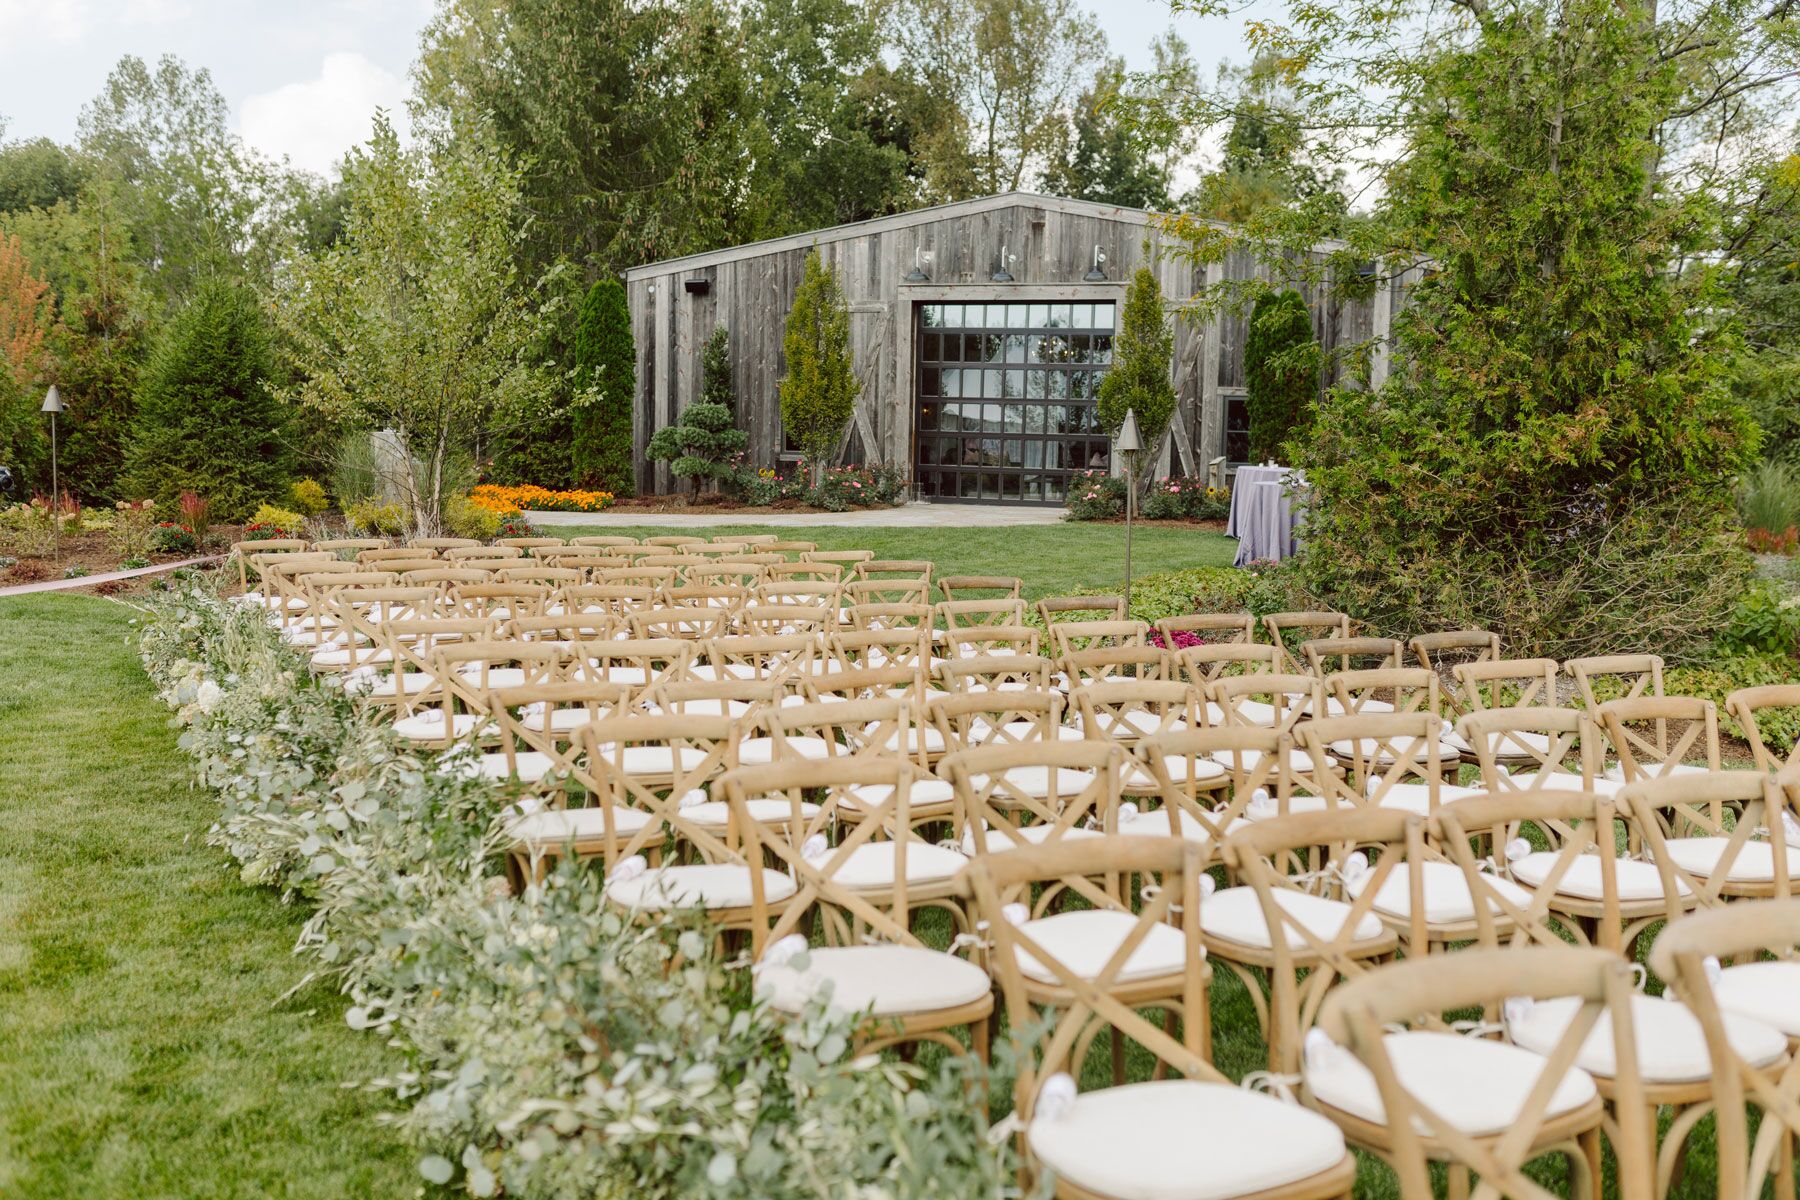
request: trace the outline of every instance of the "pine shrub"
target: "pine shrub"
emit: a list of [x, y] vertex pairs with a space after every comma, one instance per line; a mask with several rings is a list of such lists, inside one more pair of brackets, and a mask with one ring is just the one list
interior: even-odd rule
[[[1100, 385], [1097, 401], [1098, 416], [1109, 437], [1116, 437], [1128, 410], [1134, 410], [1144, 450], [1139, 453], [1144, 460], [1152, 458], [1168, 428], [1175, 409], [1176, 395], [1169, 378], [1174, 338], [1164, 310], [1162, 292], [1154, 274], [1148, 268], [1139, 268], [1128, 288], [1118, 332], [1113, 344], [1113, 363]], [[1139, 463], [1138, 476], [1144, 475]]]
[[141, 375], [134, 423], [125, 461], [130, 490], [172, 510], [180, 493], [191, 490], [207, 498], [220, 519], [240, 520], [271, 497], [286, 498], [293, 460], [286, 434], [287, 412], [268, 387], [275, 365], [268, 330], [253, 294], [246, 289], [223, 280], [203, 283], [168, 328]]
[[633, 451], [632, 408], [636, 390], [635, 353], [625, 289], [616, 279], [604, 279], [593, 285], [583, 301], [573, 340], [574, 358], [580, 386], [593, 389], [593, 394], [576, 408], [573, 424], [572, 470], [578, 485], [609, 491], [616, 496], [635, 495], [635, 471]]
[[1244, 352], [1251, 461], [1281, 459], [1283, 444], [1306, 428], [1309, 408], [1316, 399], [1322, 355], [1301, 293], [1287, 289], [1262, 293], [1255, 302], [1249, 322]]
[[850, 315], [837, 277], [813, 249], [806, 259], [803, 277], [788, 316], [784, 341], [786, 372], [778, 385], [783, 426], [799, 445], [812, 472], [814, 487], [822, 483], [824, 470], [834, 458], [853, 416], [860, 385], [854, 373], [850, 349]]

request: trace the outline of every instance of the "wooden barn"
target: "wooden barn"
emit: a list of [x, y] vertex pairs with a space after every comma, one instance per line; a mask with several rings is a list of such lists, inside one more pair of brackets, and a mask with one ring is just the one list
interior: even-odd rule
[[[815, 246], [838, 274], [851, 311], [853, 357], [863, 387], [839, 462], [905, 464], [920, 500], [1061, 505], [1072, 472], [1110, 465], [1109, 448], [1093, 407], [1130, 277], [1148, 260], [1176, 317], [1173, 380], [1180, 400], [1161, 467], [1164, 473], [1203, 474], [1217, 457], [1236, 464], [1248, 455], [1242, 358], [1246, 319], [1227, 315], [1199, 324], [1178, 310], [1206, 282], [1192, 263], [1167, 248], [1150, 212], [1109, 205], [1012, 192], [647, 265], [628, 272], [627, 286], [638, 359], [634, 431], [640, 491], [671, 491], [668, 466], [646, 459], [647, 440], [699, 396], [701, 348], [716, 327], [729, 332], [741, 424], [748, 430], [750, 461], [767, 466], [793, 456], [782, 434], [777, 393], [785, 322], [808, 252]], [[1307, 295], [1317, 333], [1327, 350], [1385, 331], [1393, 293], [1385, 288], [1370, 302], [1338, 301], [1327, 286]], [[1254, 277], [1258, 266], [1248, 258], [1206, 268], [1214, 279]]]

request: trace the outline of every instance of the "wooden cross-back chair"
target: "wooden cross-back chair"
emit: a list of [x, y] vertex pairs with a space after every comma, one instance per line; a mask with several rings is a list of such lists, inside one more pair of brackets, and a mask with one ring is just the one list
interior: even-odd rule
[[1347, 901], [1319, 885], [1344, 873], [1346, 861], [1364, 844], [1398, 845], [1405, 820], [1393, 814], [1347, 812], [1335, 821], [1331, 814], [1279, 817], [1241, 824], [1222, 842], [1221, 862], [1240, 884], [1202, 896], [1201, 928], [1210, 958], [1223, 963], [1245, 984], [1267, 1046], [1269, 1071], [1292, 1076], [1299, 1068], [1301, 1043], [1330, 987], [1396, 952], [1399, 935], [1374, 912], [1375, 888]]
[[605, 547], [606, 553], [610, 556], [626, 559], [628, 563], [635, 565], [649, 558], [658, 558], [666, 556], [666, 548], [649, 546], [633, 542], [627, 544]]
[[1571, 708], [1527, 706], [1475, 710], [1457, 719], [1454, 736], [1445, 740], [1462, 749], [1465, 759], [1472, 757], [1479, 769], [1482, 788], [1492, 794], [1553, 790], [1589, 791], [1612, 795], [1619, 786], [1603, 779], [1601, 772], [1602, 739], [1598, 728], [1587, 713]]
[[[944, 577], [937, 582], [945, 604], [982, 599], [997, 599], [1022, 602], [1021, 597], [1022, 581], [1019, 577], [966, 575]], [[999, 595], [974, 595], [970, 593], [999, 593]]]
[[1206, 688], [1207, 699], [1219, 709], [1219, 724], [1257, 726], [1291, 732], [1297, 724], [1324, 710], [1323, 682], [1316, 676], [1304, 673], [1269, 673], [1238, 676], [1222, 676], [1209, 682]]
[[491, 617], [502, 620], [518, 615], [542, 615], [549, 606], [553, 596], [553, 589], [542, 583], [506, 582], [452, 584], [448, 597], [449, 605], [461, 615], [480, 617]]
[[628, 620], [634, 637], [641, 639], [678, 639], [698, 642], [725, 636], [732, 633], [735, 613], [731, 608], [709, 605], [669, 605], [630, 614]]
[[1232, 613], [1198, 613], [1161, 618], [1155, 622], [1155, 629], [1162, 639], [1164, 646], [1172, 652], [1187, 648], [1181, 645], [1177, 635], [1188, 634], [1200, 637], [1205, 645], [1219, 645], [1252, 644], [1255, 640], [1255, 618], [1248, 612]]
[[1533, 659], [1484, 659], [1455, 665], [1452, 670], [1458, 693], [1460, 711], [1467, 712], [1493, 708], [1555, 706], [1559, 704], [1557, 681], [1560, 668], [1554, 659], [1537, 658]]
[[[1341, 985], [1326, 999], [1317, 1025], [1322, 1035], [1306, 1053], [1305, 1088], [1310, 1102], [1342, 1127], [1349, 1140], [1381, 1156], [1394, 1168], [1404, 1200], [1427, 1200], [1434, 1195], [1430, 1163], [1448, 1164], [1452, 1194], [1513, 1200], [1557, 1200], [1526, 1171], [1528, 1162], [1551, 1153], [1567, 1160], [1569, 1194], [1599, 1200], [1605, 1109], [1593, 1079], [1575, 1061], [1602, 1020], [1610, 1021], [1619, 1115], [1612, 1136], [1619, 1195], [1627, 1200], [1651, 1200], [1649, 1109], [1645, 1106], [1636, 1063], [1630, 965], [1608, 951], [1570, 946], [1541, 946], [1514, 950], [1479, 949], [1383, 966]], [[1450, 1013], [1494, 1005], [1507, 998], [1576, 1000], [1571, 1018], [1545, 1054], [1453, 1031]]]
[[1033, 654], [1005, 654], [970, 658], [953, 658], [940, 663], [935, 670], [948, 695], [994, 692], [1046, 692], [1050, 689], [1054, 665], [1049, 659]]
[[569, 545], [575, 547], [613, 548], [620, 547], [635, 547], [640, 544], [637, 538], [624, 535], [585, 535], [570, 539]]
[[767, 568], [757, 564], [735, 563], [717, 564], [690, 567], [684, 574], [687, 587], [730, 587], [741, 591], [746, 602], [767, 578]]
[[1469, 629], [1444, 631], [1415, 635], [1406, 645], [1419, 666], [1435, 671], [1440, 675], [1446, 700], [1454, 716], [1463, 713], [1455, 685], [1454, 671], [1457, 666], [1470, 663], [1500, 661], [1501, 648], [1498, 636], [1490, 631]]
[[1260, 805], [1262, 816], [1287, 815], [1292, 794], [1294, 745], [1288, 734], [1255, 726], [1177, 729], [1141, 739], [1135, 748], [1136, 764], [1156, 782], [1161, 808], [1120, 816], [1121, 833], [1177, 836], [1218, 843], [1244, 822], [1250, 805]]
[[[758, 990], [776, 1011], [798, 1016], [827, 983], [833, 1009], [865, 1015], [855, 1038], [861, 1054], [908, 1042], [932, 1041], [958, 1054], [965, 1048], [949, 1031], [967, 1025], [977, 1058], [985, 1061], [993, 992], [987, 972], [965, 959], [927, 946], [912, 931], [912, 912], [923, 907], [943, 908], [958, 934], [968, 929], [955, 880], [966, 859], [914, 835], [911, 800], [923, 777], [916, 768], [899, 760], [855, 759], [740, 767], [719, 779], [751, 863], [766, 862], [795, 880], [798, 891], [787, 903], [771, 908], [762, 876], [751, 875], [751, 956]], [[808, 924], [819, 926], [826, 945], [806, 947]], [[834, 847], [828, 842], [833, 829], [848, 830]], [[840, 810], [854, 812], [855, 820], [839, 821]]]
[[[1170, 679], [1169, 656], [1161, 647], [1146, 643], [1092, 647], [1063, 654], [1059, 663], [1065, 688], [1077, 688], [1101, 683], [1157, 680], [1164, 681]], [[1184, 681], [1181, 686], [1192, 687]]]
[[679, 573], [672, 567], [634, 566], [603, 570], [594, 577], [594, 583], [607, 585], [648, 587], [659, 590], [678, 585]]
[[612, 619], [617, 629], [629, 629], [629, 618], [633, 613], [647, 609], [655, 602], [656, 587], [646, 584], [592, 583], [562, 590], [562, 606], [567, 612], [588, 615], [604, 615]]
[[1126, 620], [1127, 608], [1125, 598], [1120, 596], [1092, 595], [1051, 597], [1040, 599], [1036, 606], [1036, 612], [1046, 629], [1064, 621]]
[[1197, 693], [1186, 683], [1147, 678], [1135, 680], [1118, 680], [1089, 683], [1071, 688], [1068, 694], [1076, 707], [1080, 731], [1087, 740], [1112, 741], [1129, 750], [1140, 739], [1204, 726], [1205, 722]]
[[1309, 782], [1325, 808], [1346, 807], [1396, 808], [1427, 817], [1443, 802], [1473, 793], [1445, 781], [1444, 768], [1460, 765], [1460, 756], [1440, 742], [1441, 720], [1431, 712], [1416, 711], [1363, 714], [1312, 720], [1295, 726], [1295, 742], [1310, 760]]
[[1592, 710], [1607, 700], [1664, 696], [1663, 658], [1652, 654], [1624, 654], [1575, 658], [1562, 663], [1562, 669], [1569, 674], [1585, 706]]
[[1149, 631], [1148, 623], [1132, 620], [1109, 620], [1092, 621], [1059, 621], [1048, 626], [1051, 652], [1058, 657], [1082, 650], [1094, 649], [1106, 646], [1140, 646], [1146, 643]]
[[[1196, 843], [1168, 839], [1114, 838], [1099, 842], [1063, 842], [982, 857], [963, 876], [964, 893], [994, 940], [990, 957], [1019, 1050], [1013, 1107], [1028, 1173], [1053, 1173], [1058, 1194], [1080, 1200], [1119, 1200], [1187, 1194], [1194, 1180], [1205, 1179], [1207, 1197], [1308, 1200], [1350, 1196], [1356, 1171], [1339, 1131], [1319, 1115], [1267, 1095], [1238, 1088], [1211, 1065], [1206, 1017], [1209, 973], [1198, 952], [1197, 914], [1208, 852]], [[1108, 939], [1077, 959], [1052, 923], [1013, 924], [1015, 898], [1051, 883], [1073, 887], [1094, 866], [1154, 883], [1136, 914], [1111, 905], [1096, 910]], [[1108, 1034], [1117, 1064], [1125, 1039], [1145, 1048], [1157, 1063], [1156, 1079], [1081, 1093], [1077, 1084], [1098, 1036]], [[1180, 1012], [1180, 1036], [1139, 1011], [1151, 1005]], [[1048, 1009], [1049, 1036], [1032, 1045], [1023, 1031], [1040, 1028]]]
[[453, 537], [419, 537], [408, 539], [406, 544], [413, 548], [435, 551], [441, 553], [453, 549], [481, 548], [482, 543], [477, 539]]
[[685, 545], [703, 545], [707, 543], [707, 538], [689, 535], [659, 535], [643, 539], [643, 545], [651, 547], [678, 548]]
[[520, 615], [504, 623], [511, 637], [528, 642], [543, 642], [560, 646], [572, 652], [581, 643], [607, 640], [619, 633], [619, 625], [615, 618], [604, 612], [585, 612], [577, 610], [543, 615]]
[[501, 583], [535, 583], [557, 588], [583, 585], [586, 581], [586, 576], [579, 568], [533, 564], [525, 566], [503, 568], [494, 573], [496, 580]]
[[758, 601], [740, 610], [738, 616], [739, 625], [745, 633], [766, 636], [803, 633], [823, 636], [836, 626], [837, 609], [833, 606], [820, 605], [814, 606], [763, 603]]
[[364, 552], [378, 554], [384, 557], [364, 559], [359, 553], [357, 561], [368, 568], [402, 574], [415, 571], [428, 571], [444, 567], [445, 563], [439, 559], [410, 550]]
[[926, 692], [925, 678], [921, 673], [904, 666], [884, 666], [880, 667], [861, 667], [815, 674], [802, 682], [801, 691], [810, 703], [831, 703], [873, 698], [889, 698], [904, 699], [914, 706], [916, 718], [925, 700], [943, 692]]
[[507, 640], [445, 642], [434, 645], [424, 657], [425, 668], [431, 679], [430, 687], [407, 700], [411, 713], [394, 721], [393, 730], [402, 740], [426, 748], [445, 749], [464, 740], [491, 741], [494, 735], [492, 723], [493, 693], [500, 689], [558, 682], [566, 679], [564, 654], [555, 646]]
[[310, 667], [318, 672], [345, 673], [391, 663], [393, 653], [385, 644], [381, 626], [386, 622], [436, 617], [439, 594], [434, 588], [387, 585], [339, 588], [324, 599], [335, 626], [331, 641], [316, 648], [311, 655]]
[[347, 557], [351, 560], [357, 560], [361, 551], [389, 549], [393, 545], [388, 539], [380, 537], [346, 537], [334, 539], [323, 539], [313, 542], [312, 549], [316, 551], [330, 553], [338, 557]]
[[309, 553], [304, 555], [283, 556], [282, 561], [263, 561], [260, 582], [265, 604], [284, 629], [310, 629], [312, 620], [321, 614], [311, 612], [311, 600], [307, 590], [310, 577], [335, 573], [340, 574], [360, 573], [359, 565]]
[[437, 559], [435, 553], [407, 547], [396, 547], [384, 543], [364, 547], [355, 553], [354, 558], [358, 563], [371, 564], [394, 560], [404, 560]]
[[631, 638], [585, 643], [576, 648], [572, 672], [576, 677], [623, 684], [632, 689], [635, 696], [641, 697], [657, 684], [687, 680], [691, 666], [701, 647], [694, 640], [670, 638]]
[[[1771, 1174], [1777, 1197], [1792, 1191], [1795, 1137], [1800, 1137], [1800, 1054], [1771, 1061], [1746, 1021], [1773, 1027], [1792, 1041], [1800, 1030], [1800, 997], [1800, 899], [1743, 901], [1671, 922], [1659, 936], [1650, 954], [1649, 966], [1688, 1007], [1700, 1024], [1707, 1044], [1716, 1119], [1717, 1195], [1721, 1200], [1746, 1200], [1763, 1195]], [[1754, 1106], [1761, 1119], [1753, 1139], [1747, 1115]]]
[[950, 626], [941, 632], [941, 646], [946, 657], [951, 660], [992, 657], [1013, 654], [1034, 656], [1039, 654], [1042, 643], [1041, 631], [1030, 625], [998, 625]]
[[844, 572], [843, 564], [801, 561], [769, 564], [762, 568], [768, 581], [797, 581], [828, 585], [840, 585]]
[[451, 606], [452, 590], [464, 586], [476, 586], [486, 583], [489, 577], [486, 572], [469, 568], [451, 567], [441, 564], [433, 566], [420, 566], [402, 571], [401, 580], [403, 584], [421, 584], [435, 587], [441, 592], [446, 606]]
[[1329, 715], [1371, 715], [1388, 712], [1424, 712], [1441, 718], [1442, 708], [1438, 677], [1435, 672], [1415, 667], [1389, 667], [1335, 672], [1323, 677], [1326, 699], [1325, 712]]
[[1739, 726], [1760, 768], [1773, 773], [1800, 766], [1800, 738], [1794, 739], [1783, 754], [1779, 747], [1772, 747], [1765, 742], [1758, 720], [1759, 715], [1776, 710], [1790, 710], [1785, 714], [1791, 719], [1800, 717], [1800, 683], [1741, 688], [1730, 693], [1726, 700], [1726, 712]]
[[499, 636], [499, 624], [493, 620], [433, 616], [427, 618], [382, 620], [376, 627], [379, 643], [386, 651], [385, 662], [360, 666], [345, 677], [345, 688], [391, 710], [395, 720], [409, 713], [414, 703], [428, 698], [437, 687], [431, 664], [431, 655], [439, 646], [464, 641], [476, 642], [494, 640]]
[[1124, 766], [1128, 757], [1119, 746], [1101, 741], [1000, 741], [952, 751], [938, 763], [938, 773], [950, 781], [956, 794], [957, 823], [963, 832], [962, 849], [969, 854], [1000, 852], [1016, 846], [1116, 830]]
[[441, 556], [447, 560], [454, 562], [477, 558], [482, 559], [521, 559], [526, 557], [523, 549], [511, 546], [487, 545], [475, 543], [469, 545], [441, 547]]
[[574, 736], [582, 726], [626, 713], [631, 693], [619, 684], [559, 681], [493, 689], [488, 699], [498, 747], [475, 758], [472, 770], [498, 782], [518, 781], [539, 794], [557, 793], [560, 808], [564, 786], [573, 777], [579, 752]]
[[515, 547], [528, 552], [538, 548], [559, 547], [566, 545], [563, 539], [551, 536], [522, 536], [498, 538], [494, 541], [496, 546]]
[[792, 578], [788, 579], [768, 579], [756, 588], [754, 602], [759, 605], [770, 605], [837, 608], [840, 603], [840, 585], [831, 580]]
[[1367, 670], [1396, 669], [1403, 667], [1404, 645], [1394, 639], [1366, 637], [1330, 637], [1309, 639], [1299, 644], [1299, 656], [1311, 673], [1324, 677], [1330, 674]]
[[923, 579], [928, 587], [935, 569], [935, 564], [928, 560], [880, 560], [871, 557], [857, 561], [852, 568], [857, 578], [865, 580], [886, 577], [900, 579]]
[[[1716, 705], [1702, 698], [1643, 695], [1605, 702], [1593, 711], [1615, 759], [1605, 770], [1606, 776], [1624, 783], [1722, 769]], [[1688, 762], [1689, 756], [1699, 754], [1702, 762]]]
[[851, 550], [821, 551], [815, 550], [800, 552], [800, 561], [814, 563], [836, 563], [854, 570], [857, 564], [874, 560], [874, 552], [867, 550]]
[[676, 547], [677, 553], [681, 555], [699, 559], [740, 554], [750, 550], [749, 544], [740, 540], [735, 539], [728, 541], [715, 541], [711, 543], [691, 543]]
[[935, 606], [936, 617], [948, 629], [1000, 626], [1022, 626], [1026, 624], [1026, 604], [1016, 596], [986, 598], [946, 599]]
[[896, 603], [872, 603], [846, 606], [841, 612], [839, 623], [860, 630], [872, 630], [902, 628], [923, 628], [929, 630], [933, 623], [933, 611], [929, 605]]
[[[646, 715], [628, 714], [580, 726], [575, 734], [578, 751], [572, 778], [598, 804], [610, 807], [609, 829], [599, 852], [608, 871], [607, 898], [612, 902], [649, 911], [694, 906], [723, 911], [742, 925], [750, 904], [744, 857], [718, 833], [730, 823], [689, 821], [686, 812], [713, 803], [708, 792], [718, 777], [735, 767], [739, 722], [726, 717], [670, 714]], [[685, 866], [665, 867], [677, 874], [659, 878], [656, 870], [640, 873], [641, 860], [620, 870], [620, 865], [658, 846], [697, 858], [699, 866], [721, 866], [720, 871], [692, 870]], [[776, 900], [791, 894], [775, 887]], [[667, 886], [681, 878], [686, 887]]]
[[[399, 577], [393, 573], [362, 568], [349, 571], [312, 571], [299, 576], [296, 581], [306, 601], [306, 616], [286, 623], [285, 632], [294, 635], [292, 640], [309, 653], [341, 645], [341, 638], [349, 636], [341, 629], [341, 616], [334, 602], [335, 597], [342, 591], [393, 587], [399, 585]], [[344, 564], [357, 568], [361, 564]]]
[[656, 607], [673, 609], [696, 608], [718, 609], [727, 614], [727, 626], [735, 622], [736, 614], [754, 600], [754, 590], [733, 584], [702, 584], [691, 581], [686, 583], [661, 589], [657, 594]]
[[931, 604], [928, 580], [924, 577], [906, 578], [880, 576], [867, 579], [852, 579], [843, 583], [839, 592], [842, 604], [848, 606], [883, 604], [927, 605]]
[[257, 564], [253, 561], [260, 555], [269, 556], [262, 561], [275, 561], [286, 556], [309, 553], [308, 543], [303, 539], [269, 539], [260, 541], [243, 541], [232, 543], [231, 554], [237, 566], [240, 592], [246, 592], [250, 589], [251, 577], [253, 572], [260, 583], [261, 570], [253, 570]]
[[1305, 671], [1307, 667], [1304, 657], [1298, 654], [1297, 648], [1300, 643], [1317, 638], [1350, 638], [1352, 631], [1351, 620], [1347, 614], [1327, 611], [1292, 611], [1266, 614], [1261, 621], [1269, 642], [1281, 651], [1283, 669], [1295, 672]]
[[806, 554], [817, 550], [817, 542], [802, 540], [779, 539], [775, 540], [752, 543], [755, 548], [761, 551], [800, 558]]
[[924, 675], [932, 670], [930, 630], [922, 625], [917, 627], [871, 630], [853, 629], [836, 631], [828, 635], [826, 654], [842, 670], [888, 667], [902, 667]]
[[1221, 677], [1234, 674], [1274, 673], [1279, 667], [1280, 651], [1272, 645], [1243, 642], [1184, 647], [1172, 652], [1172, 666], [1181, 671], [1192, 684], [1202, 690]]
[[900, 757], [917, 763], [916, 739], [910, 736], [911, 706], [907, 700], [894, 697], [873, 698], [777, 705], [758, 714], [757, 723], [766, 733], [741, 739], [738, 760], [744, 765], [801, 760], [819, 761], [840, 757]]
[[637, 694], [636, 703], [646, 715], [689, 715], [722, 716], [739, 721], [748, 727], [761, 710], [779, 704], [786, 693], [780, 683], [771, 679], [744, 679], [729, 678], [716, 680], [690, 679], [660, 682]]
[[1793, 879], [1800, 874], [1800, 829], [1781, 783], [1760, 770], [1735, 770], [1643, 780], [1625, 786], [1618, 795], [1619, 810], [1634, 822], [1646, 851], [1660, 875], [1670, 921], [1692, 907], [1713, 908], [1739, 898], [1786, 899], [1793, 895]]
[[706, 661], [690, 667], [689, 676], [698, 679], [755, 679], [773, 681], [789, 691], [797, 691], [801, 680], [814, 674], [820, 640], [814, 635], [801, 633], [775, 636], [739, 635], [720, 636], [703, 641], [702, 648]]

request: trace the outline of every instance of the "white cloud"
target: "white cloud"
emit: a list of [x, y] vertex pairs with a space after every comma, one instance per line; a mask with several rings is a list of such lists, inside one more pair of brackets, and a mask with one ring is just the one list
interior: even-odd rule
[[82, 0], [0, 0], [0, 47], [20, 52], [26, 51], [34, 41], [46, 40], [55, 43], [64, 44], [76, 42], [86, 33], [90, 23], [89, 6]]
[[289, 84], [245, 99], [240, 109], [239, 131], [248, 144], [276, 158], [286, 156], [294, 166], [329, 175], [347, 150], [368, 139], [376, 108], [388, 108], [404, 138], [407, 128], [404, 106], [407, 90], [405, 81], [359, 53], [341, 52], [325, 55], [318, 78]]

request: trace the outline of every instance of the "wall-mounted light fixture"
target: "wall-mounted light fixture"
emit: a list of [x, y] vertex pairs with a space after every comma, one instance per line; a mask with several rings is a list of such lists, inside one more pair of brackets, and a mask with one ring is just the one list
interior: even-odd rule
[[684, 290], [691, 295], [704, 296], [710, 292], [710, 281], [704, 278], [691, 278], [684, 281]]
[[929, 276], [923, 268], [932, 262], [932, 252], [925, 249], [921, 246], [916, 246], [912, 270], [904, 278], [904, 282], [911, 284], [917, 284], [929, 281]]
[[1009, 253], [1009, 247], [1003, 243], [1000, 255], [998, 268], [991, 277], [992, 281], [998, 283], [1007, 283], [1014, 282], [1014, 278], [1008, 269], [1009, 265], [1017, 260], [1017, 256]]
[[1096, 244], [1093, 249], [1092, 265], [1083, 278], [1086, 283], [1103, 282], [1108, 278], [1100, 266], [1108, 260], [1100, 244]]

